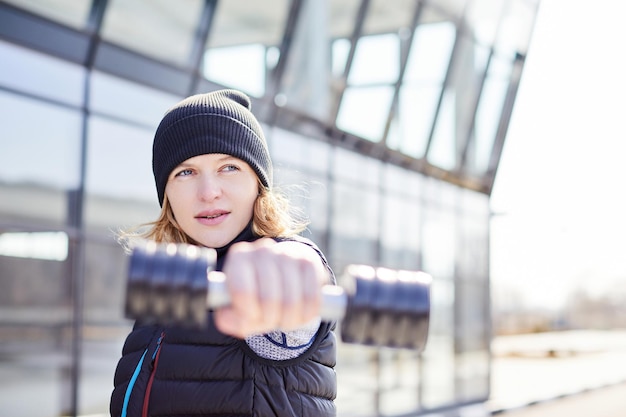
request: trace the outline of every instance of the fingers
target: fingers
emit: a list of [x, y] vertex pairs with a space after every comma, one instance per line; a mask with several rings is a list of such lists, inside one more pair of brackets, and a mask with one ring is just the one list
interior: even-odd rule
[[216, 324], [221, 332], [242, 338], [255, 333], [264, 333], [275, 329], [289, 330], [301, 327], [317, 317], [319, 313], [321, 301], [321, 286], [327, 282], [328, 274], [318, 255], [312, 248], [297, 242], [285, 242], [277, 243], [270, 239], [261, 239], [255, 242], [234, 244], [228, 254], [224, 269], [227, 277], [226, 281], [231, 300], [231, 306], [220, 310], [215, 313]]

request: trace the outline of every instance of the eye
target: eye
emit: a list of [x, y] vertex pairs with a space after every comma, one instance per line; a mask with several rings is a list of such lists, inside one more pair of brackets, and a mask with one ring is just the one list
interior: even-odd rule
[[221, 168], [221, 171], [230, 172], [238, 171], [241, 169], [236, 165], [232, 164], [228, 164]]
[[191, 175], [194, 172], [190, 169], [186, 168], [179, 171], [175, 174], [175, 177], [179, 177]]

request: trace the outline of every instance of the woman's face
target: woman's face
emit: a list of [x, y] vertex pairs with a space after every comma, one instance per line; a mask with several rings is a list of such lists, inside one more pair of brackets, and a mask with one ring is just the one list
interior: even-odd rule
[[242, 160], [226, 154], [205, 154], [188, 159], [176, 167], [170, 174], [165, 191], [176, 221], [185, 233], [198, 243], [211, 248], [218, 248], [224, 246], [234, 239], [252, 219], [254, 204], [258, 194], [258, 182], [256, 174], [248, 164]]

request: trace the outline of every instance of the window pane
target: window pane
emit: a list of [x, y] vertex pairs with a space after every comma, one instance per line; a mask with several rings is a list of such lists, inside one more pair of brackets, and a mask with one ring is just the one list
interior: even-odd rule
[[0, 41], [0, 60], [2, 68], [0, 72], [0, 84], [16, 90], [27, 92], [39, 96], [55, 100], [76, 106], [82, 106], [85, 71], [83, 67], [37, 52], [8, 43]]
[[[399, 110], [392, 124], [393, 128], [387, 140], [387, 144], [390, 148], [399, 150], [408, 155], [418, 158], [423, 157], [434, 119], [437, 105], [447, 70], [456, 35], [454, 23], [443, 21], [433, 23], [422, 23], [416, 28], [400, 93]], [[430, 13], [429, 20], [433, 19], [434, 14]]]
[[100, 72], [92, 72], [90, 106], [93, 111], [126, 120], [149, 126], [155, 130], [166, 110], [181, 99], [180, 97], [134, 83]]
[[381, 162], [377, 159], [366, 157], [356, 153], [339, 148], [335, 148], [333, 165], [334, 177], [341, 180], [347, 180], [359, 184], [370, 185], [374, 187], [378, 185], [380, 178]]
[[3, 2], [12, 4], [16, 7], [24, 9], [30, 12], [72, 27], [79, 28], [85, 27], [92, 1], [60, 0], [3, 0]]
[[333, 205], [332, 222], [330, 226], [332, 233], [331, 251], [335, 267], [340, 271], [349, 263], [377, 264], [378, 215], [379, 210], [378, 205], [379, 195], [373, 190], [363, 187], [357, 187], [349, 183], [342, 182], [333, 184]]
[[[436, 275], [431, 287], [431, 306], [428, 341], [423, 354], [421, 382], [422, 392], [421, 406], [425, 408], [434, 408], [452, 404], [455, 398], [454, 327], [454, 284], [450, 281], [438, 279]], [[426, 241], [424, 247], [429, 246]]]
[[192, 46], [204, 3], [202, 0], [179, 0], [174, 2], [166, 0], [110, 0], [105, 14], [102, 30], [102, 35], [104, 39], [149, 56], [168, 62], [187, 67], [190, 57]]
[[[204, 56], [202, 70], [203, 75], [210, 80], [226, 86], [236, 88], [256, 97], [262, 96], [265, 92], [266, 73], [277, 61], [278, 48], [281, 44], [290, 4], [289, 0], [275, 0], [259, 2], [253, 2], [246, 0], [219, 1]], [[277, 56], [268, 56], [269, 52]]]
[[480, 174], [486, 172], [500, 121], [500, 117], [507, 91], [512, 67], [511, 63], [495, 57], [491, 62], [481, 96], [476, 116], [474, 134], [474, 142], [473, 147], [468, 155], [468, 167], [472, 172]]
[[417, 158], [423, 157], [433, 121], [435, 115], [436, 105], [438, 101], [441, 89], [441, 85], [412, 85], [408, 84], [400, 89], [399, 98], [399, 109], [396, 117], [393, 122], [392, 129], [387, 139], [387, 146], [393, 149], [396, 149], [410, 156]]
[[89, 141], [87, 159], [85, 220], [88, 227], [108, 230], [139, 225], [156, 219], [158, 215], [158, 204], [151, 165], [153, 131], [119, 123], [95, 116], [89, 119]]
[[332, 47], [331, 61], [332, 73], [334, 77], [338, 77], [342, 76], [345, 70], [345, 66], [351, 45], [350, 38], [353, 33], [357, 12], [361, 2], [360, 0], [330, 0], [329, 32], [329, 38], [331, 41]]
[[420, 214], [419, 205], [417, 200], [404, 196], [388, 195], [383, 197], [383, 212], [381, 232], [382, 254], [381, 264], [388, 268], [414, 270], [419, 269], [421, 265], [420, 246]]
[[284, 167], [304, 169], [308, 171], [314, 171], [323, 174], [327, 174], [329, 167], [329, 158], [330, 148], [328, 144], [311, 138], [308, 138], [286, 130], [278, 128], [264, 131], [270, 143], [269, 147], [274, 164], [277, 171]]
[[396, 34], [388, 34], [384, 35], [368, 36], [360, 38], [357, 44], [354, 58], [348, 79], [348, 84], [352, 86], [385, 83], [393, 83], [397, 80], [399, 72], [400, 56], [400, 48], [399, 39]]
[[79, 112], [33, 100], [21, 96], [0, 92], [0, 112], [3, 116], [3, 136], [0, 142], [0, 183], [25, 183], [36, 184], [63, 190], [77, 189], [80, 180], [81, 116]]
[[156, 194], [151, 166], [152, 148], [152, 131], [118, 123], [98, 117], [91, 117], [89, 125], [89, 142], [87, 160], [87, 187], [88, 193], [103, 196], [136, 200], [156, 201]]
[[446, 170], [453, 170], [456, 166], [459, 147], [459, 133], [457, 129], [457, 114], [456, 110], [458, 106], [456, 99], [456, 94], [449, 89], [444, 92], [444, 94], [433, 136], [431, 147], [427, 157], [430, 163]]
[[393, 87], [389, 86], [381, 86], [379, 87], [355, 88], [350, 88], [345, 91], [340, 107], [337, 119], [337, 127], [351, 133], [371, 141], [376, 142], [380, 141], [383, 135], [393, 97]]
[[236, 88], [254, 97], [262, 97], [265, 93], [265, 81], [267, 76], [266, 47], [261, 44], [250, 44], [217, 48], [213, 48], [206, 51], [203, 60], [204, 76], [211, 81], [227, 86]]
[[409, 55], [404, 80], [407, 83], [420, 82], [441, 83], [445, 77], [456, 35], [455, 25], [452, 22], [444, 22], [420, 24], [416, 29], [414, 34], [414, 38]]

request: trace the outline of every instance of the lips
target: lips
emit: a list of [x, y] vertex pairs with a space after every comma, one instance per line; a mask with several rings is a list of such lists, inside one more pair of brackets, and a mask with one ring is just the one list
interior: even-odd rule
[[199, 213], [194, 217], [201, 223], [207, 225], [213, 225], [221, 223], [231, 212], [224, 210], [211, 210], [209, 211], [204, 211]]

